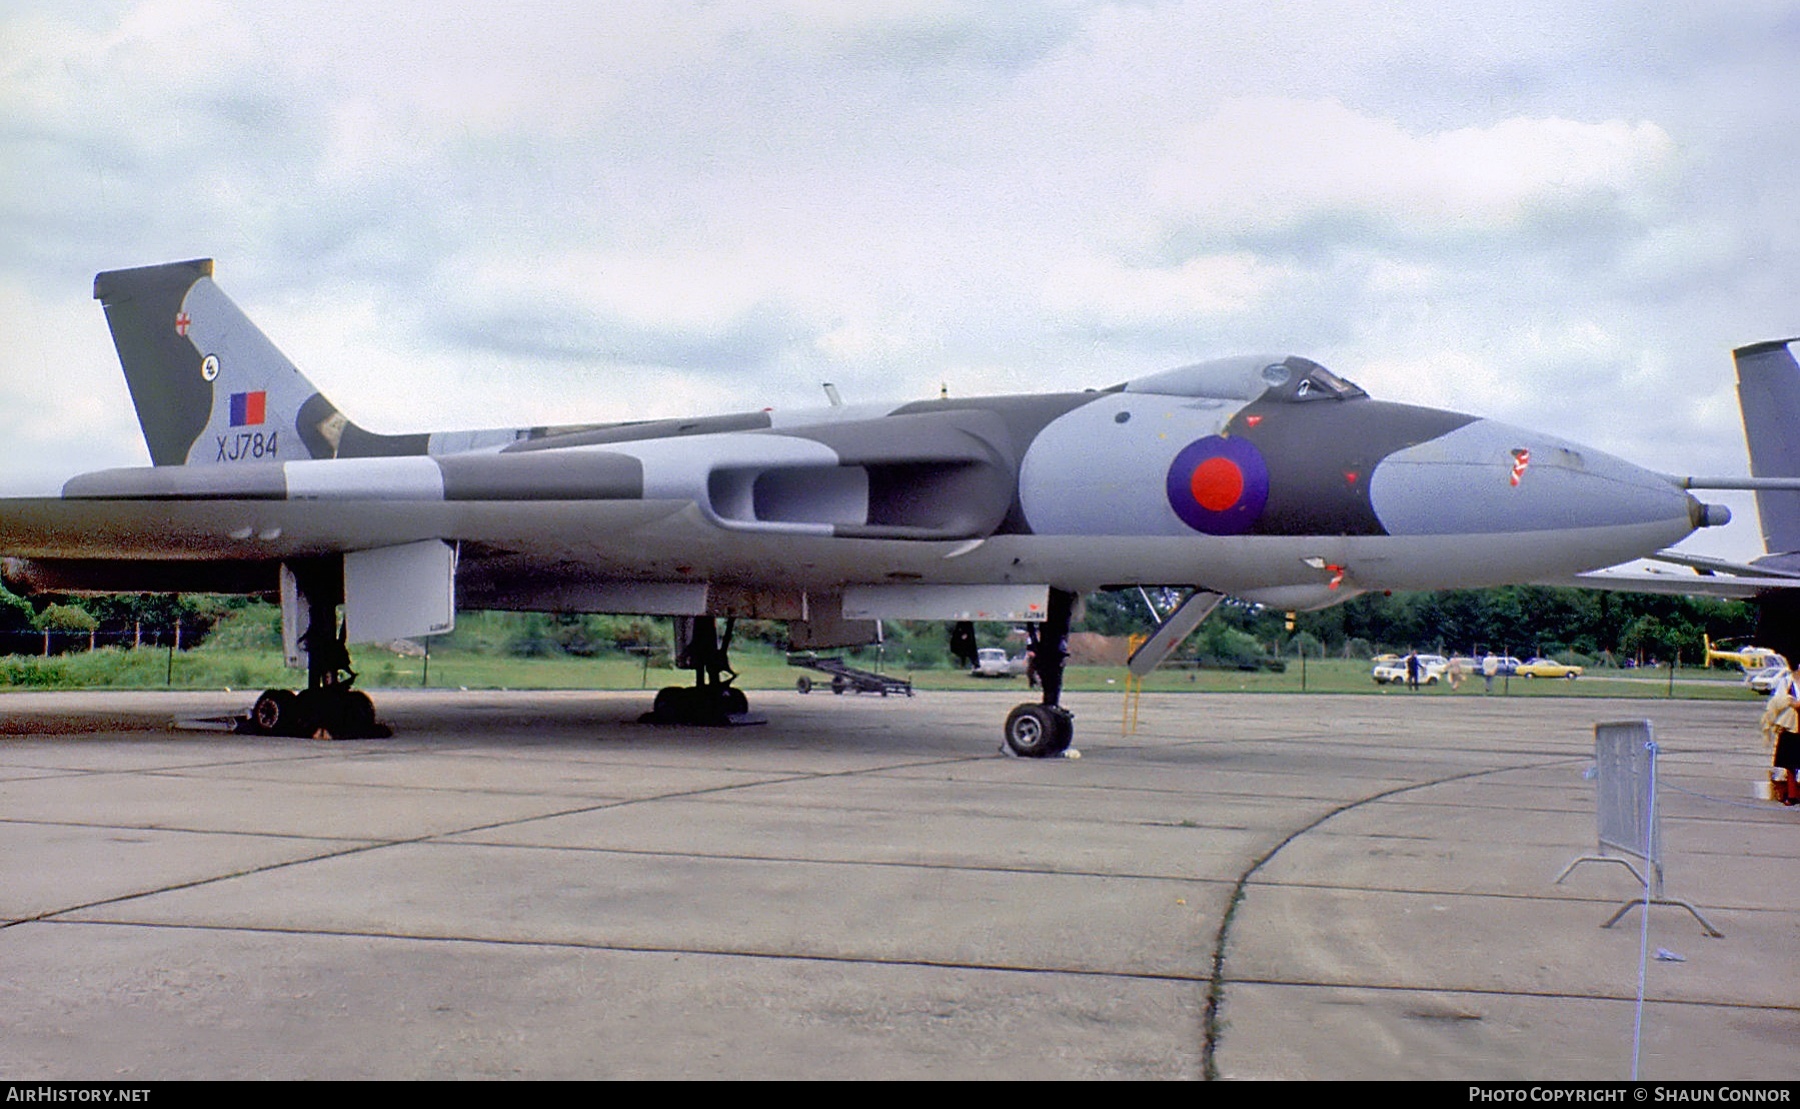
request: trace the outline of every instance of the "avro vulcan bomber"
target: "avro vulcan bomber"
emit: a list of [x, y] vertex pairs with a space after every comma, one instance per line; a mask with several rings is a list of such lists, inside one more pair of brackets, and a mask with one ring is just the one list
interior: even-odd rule
[[96, 284], [154, 465], [78, 475], [54, 498], [0, 500], [0, 546], [14, 587], [45, 591], [211, 591], [279, 595], [289, 662], [309, 671], [305, 691], [269, 690], [252, 716], [268, 732], [354, 734], [374, 726], [373, 705], [350, 685], [347, 645], [448, 631], [457, 607], [674, 616], [680, 659], [696, 682], [657, 694], [653, 719], [720, 722], [747, 711], [726, 655], [734, 617], [787, 621], [794, 650], [869, 643], [880, 619], [1013, 621], [1035, 626], [1043, 699], [1014, 709], [1003, 734], [1013, 752], [1042, 757], [1068, 748], [1073, 723], [1059, 704], [1066, 635], [1077, 598], [1096, 588], [1178, 586], [1187, 596], [1131, 663], [1140, 673], [1157, 664], [1224, 596], [1286, 609], [1321, 608], [1370, 590], [1473, 587], [1559, 579], [1649, 554], [1729, 515], [1692, 497], [1676, 480], [1568, 441], [1468, 415], [1372, 399], [1350, 381], [1303, 357], [1277, 354], [1220, 358], [1085, 392], [964, 398], [571, 426], [379, 436], [350, 421], [295, 368], [214, 283], [207, 259], [98, 274]]

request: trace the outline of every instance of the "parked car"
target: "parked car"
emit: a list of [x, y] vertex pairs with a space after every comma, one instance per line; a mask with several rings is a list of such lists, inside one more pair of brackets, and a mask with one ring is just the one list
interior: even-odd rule
[[1009, 658], [1002, 648], [982, 648], [977, 651], [977, 664], [970, 670], [971, 675], [979, 677], [1005, 678], [1023, 674], [1026, 668], [1025, 656], [1021, 654], [1015, 658]]
[[1746, 674], [1744, 682], [1749, 689], [1758, 694], [1767, 695], [1772, 693], [1777, 685], [1789, 672], [1785, 665], [1771, 665]]
[[[1379, 662], [1372, 668], [1371, 677], [1377, 684], [1408, 683], [1408, 668], [1405, 656], [1398, 656], [1394, 660]], [[1449, 661], [1444, 656], [1432, 654], [1419, 654], [1419, 682], [1425, 685], [1436, 685], [1443, 677]]]
[[1572, 680], [1580, 676], [1584, 671], [1581, 666], [1560, 663], [1554, 659], [1542, 657], [1535, 657], [1527, 662], [1516, 666], [1516, 675], [1525, 678], [1563, 678]]

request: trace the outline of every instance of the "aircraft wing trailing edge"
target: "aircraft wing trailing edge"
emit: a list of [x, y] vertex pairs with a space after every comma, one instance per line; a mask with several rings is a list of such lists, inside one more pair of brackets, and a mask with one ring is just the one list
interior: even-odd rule
[[[1566, 440], [1457, 413], [1379, 401], [1312, 360], [1281, 354], [1224, 357], [1085, 392], [852, 405], [631, 422], [381, 435], [364, 430], [324, 397], [216, 286], [210, 259], [100, 273], [95, 281], [154, 465], [77, 475], [56, 498], [0, 500], [0, 545], [10, 583], [42, 591], [231, 590], [280, 596], [290, 661], [309, 670], [305, 691], [265, 693], [254, 714], [267, 731], [353, 731], [373, 724], [373, 706], [350, 686], [348, 644], [445, 629], [458, 606], [674, 616], [679, 658], [696, 682], [658, 694], [653, 720], [728, 721], [748, 708], [728, 665], [733, 618], [786, 620], [795, 649], [869, 642], [880, 619], [1020, 621], [1034, 630], [1045, 699], [1013, 710], [1004, 736], [1018, 754], [1051, 755], [1068, 747], [1073, 727], [1060, 702], [1064, 639], [1079, 595], [1101, 587], [1158, 586], [1294, 609], [1322, 608], [1369, 590], [1477, 587], [1573, 576], [1646, 555], [1729, 517], [1668, 478]], [[1203, 599], [1178, 611], [1137, 665], [1152, 666], [1212, 607]]]

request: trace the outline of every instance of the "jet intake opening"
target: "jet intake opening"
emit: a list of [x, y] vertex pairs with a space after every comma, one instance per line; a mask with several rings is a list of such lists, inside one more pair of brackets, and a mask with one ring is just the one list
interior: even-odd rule
[[752, 517], [758, 521], [844, 525], [865, 524], [869, 513], [869, 475], [863, 468], [854, 466], [787, 468], [764, 471], [754, 478], [751, 488]]
[[854, 465], [721, 469], [709, 474], [708, 493], [711, 509], [722, 523], [770, 527], [834, 528], [838, 535], [921, 539], [964, 538], [988, 534], [1003, 518], [1010, 501], [1011, 479], [1004, 470], [982, 462], [907, 462]]

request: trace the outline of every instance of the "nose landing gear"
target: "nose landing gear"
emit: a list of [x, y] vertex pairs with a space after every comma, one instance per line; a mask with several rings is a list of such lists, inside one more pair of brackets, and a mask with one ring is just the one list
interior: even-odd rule
[[1020, 704], [1009, 714], [1003, 730], [1005, 748], [1020, 757], [1043, 758], [1060, 755], [1070, 748], [1073, 738], [1073, 714], [1059, 705], [1067, 656], [1067, 640], [1075, 598], [1074, 594], [1053, 588], [1049, 592], [1046, 620], [1027, 634], [1032, 636], [1030, 650], [1043, 691], [1041, 704]]

